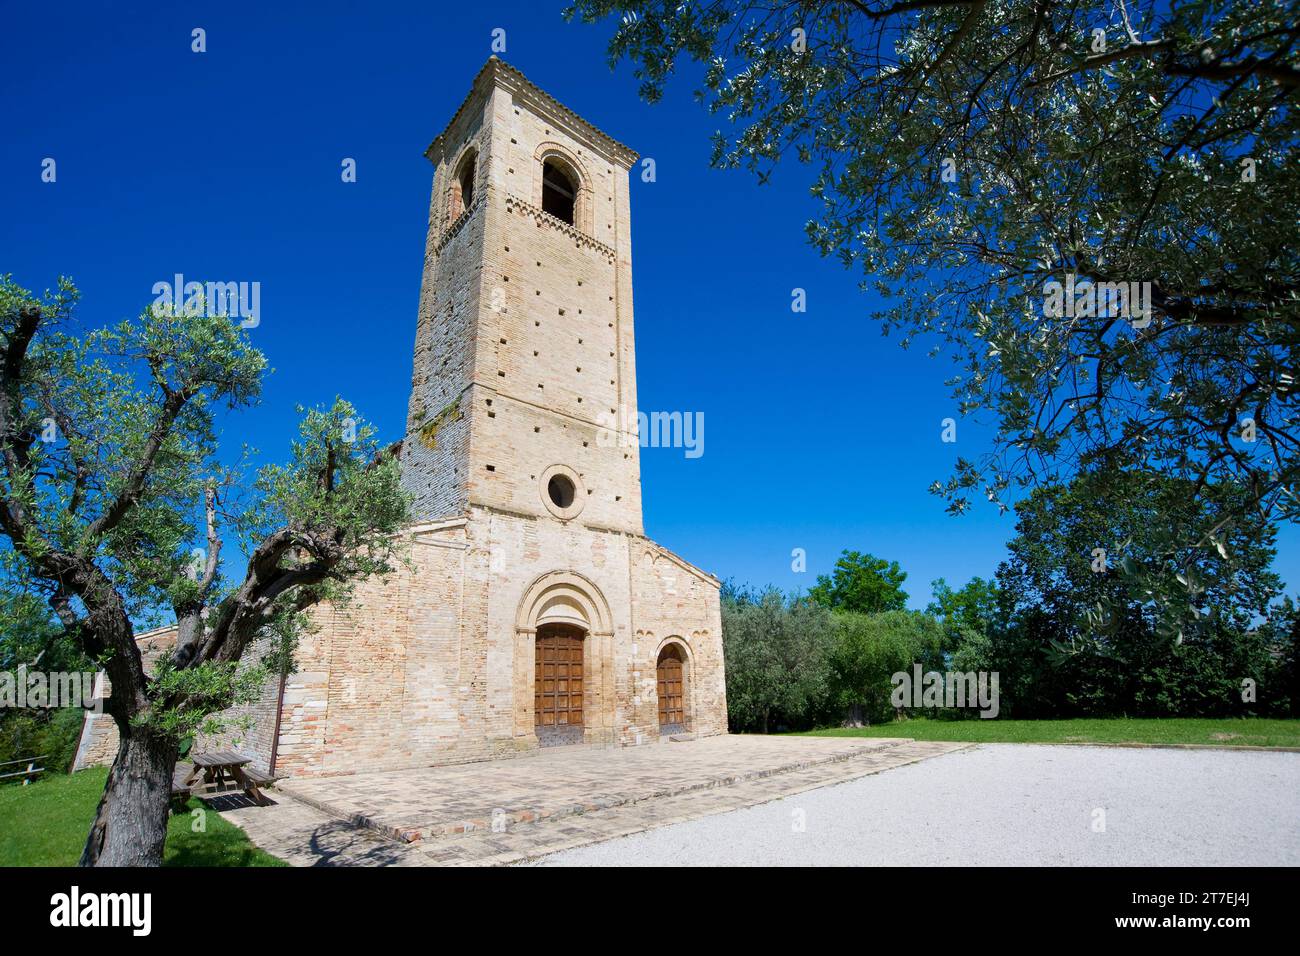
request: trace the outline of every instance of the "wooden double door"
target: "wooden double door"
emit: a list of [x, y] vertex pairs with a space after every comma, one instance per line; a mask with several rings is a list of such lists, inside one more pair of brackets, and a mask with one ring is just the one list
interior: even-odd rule
[[536, 639], [535, 688], [535, 729], [541, 746], [581, 743], [583, 739], [583, 701], [585, 685], [584, 662], [584, 631], [579, 627], [560, 624], [550, 624], [539, 627]]

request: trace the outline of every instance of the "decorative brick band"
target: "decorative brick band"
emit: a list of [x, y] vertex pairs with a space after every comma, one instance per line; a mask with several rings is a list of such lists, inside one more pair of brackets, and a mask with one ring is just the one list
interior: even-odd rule
[[600, 253], [612, 264], [616, 254], [614, 248], [607, 245], [582, 232], [576, 228], [515, 195], [509, 194], [506, 198], [506, 208], [508, 213], [517, 209], [525, 215], [531, 215], [539, 225], [546, 225], [572, 238], [577, 246], [592, 249]]
[[445, 246], [455, 237], [482, 204], [482, 196], [475, 198], [470, 205], [445, 231], [436, 246], [435, 253], [440, 255]]

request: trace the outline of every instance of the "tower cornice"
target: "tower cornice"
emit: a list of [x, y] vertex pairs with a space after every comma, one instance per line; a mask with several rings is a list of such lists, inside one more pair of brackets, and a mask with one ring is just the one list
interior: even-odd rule
[[492, 86], [501, 86], [523, 94], [535, 109], [554, 114], [588, 136], [609, 154], [609, 158], [630, 169], [640, 157], [638, 153], [607, 134], [532, 82], [520, 71], [494, 55], [487, 60], [472, 83], [470, 91], [444, 129], [430, 144], [424, 155], [432, 160], [433, 155], [443, 143], [449, 131], [453, 129], [479, 93]]

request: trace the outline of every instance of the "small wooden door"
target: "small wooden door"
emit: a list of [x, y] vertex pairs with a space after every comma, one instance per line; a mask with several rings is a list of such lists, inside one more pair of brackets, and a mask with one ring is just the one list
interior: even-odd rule
[[658, 708], [660, 729], [662, 733], [679, 733], [685, 731], [684, 683], [683, 664], [680, 649], [675, 645], [670, 645], [661, 652], [657, 666]]
[[536, 649], [535, 690], [535, 724], [539, 740], [543, 745], [581, 742], [583, 731], [583, 633], [581, 629], [565, 625], [545, 625], [538, 630]]

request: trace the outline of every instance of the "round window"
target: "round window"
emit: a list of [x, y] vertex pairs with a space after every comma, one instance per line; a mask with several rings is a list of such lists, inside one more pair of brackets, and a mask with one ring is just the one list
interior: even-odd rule
[[547, 490], [552, 503], [558, 508], [564, 510], [572, 506], [575, 496], [575, 488], [573, 483], [565, 474], [556, 474], [549, 479]]
[[573, 519], [583, 510], [588, 492], [584, 488], [581, 476], [574, 469], [559, 464], [548, 467], [540, 476], [539, 490], [544, 507], [556, 517], [565, 520]]

